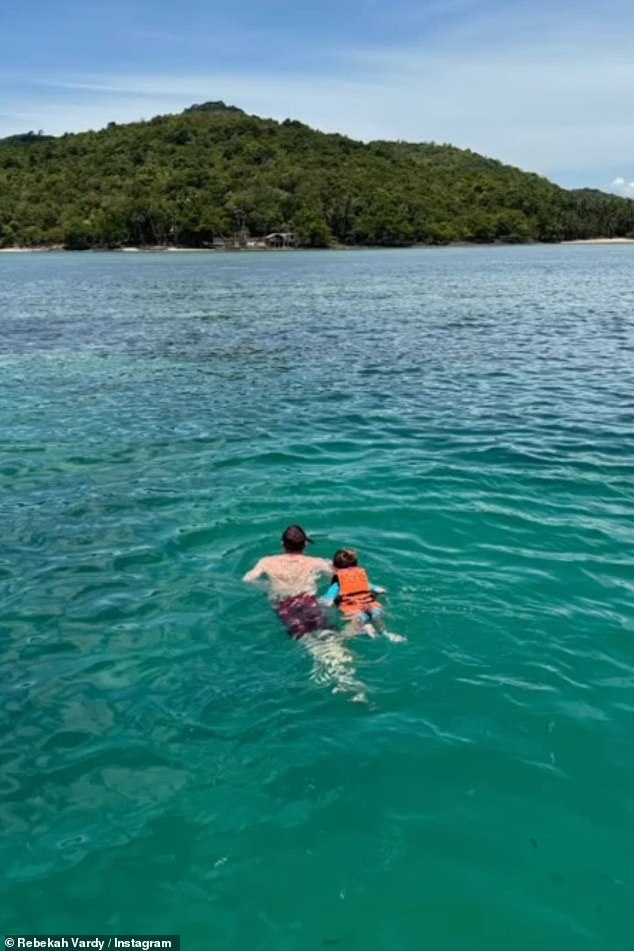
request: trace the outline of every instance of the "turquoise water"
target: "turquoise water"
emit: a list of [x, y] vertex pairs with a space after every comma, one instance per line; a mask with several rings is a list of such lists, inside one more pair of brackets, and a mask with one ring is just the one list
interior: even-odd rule
[[[5, 932], [180, 932], [186, 949], [363, 949], [631, 951], [634, 892], [634, 247], [538, 247], [335, 253], [1, 255], [0, 264], [0, 394], [2, 541], [0, 556], [3, 728], [0, 734], [2, 849], [0, 905]], [[360, 639], [353, 648], [371, 703], [354, 705], [313, 679], [307, 651], [287, 638], [261, 592], [241, 584], [241, 573], [276, 547], [280, 529], [293, 520], [316, 532], [315, 554], [328, 555], [342, 543], [357, 545], [372, 579], [389, 587], [389, 623], [410, 638], [406, 645]]]

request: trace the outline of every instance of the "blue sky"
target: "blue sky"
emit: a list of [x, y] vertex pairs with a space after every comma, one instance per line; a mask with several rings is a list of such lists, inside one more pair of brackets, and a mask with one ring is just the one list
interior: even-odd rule
[[615, 0], [608, 6], [585, 0], [373, 0], [151, 0], [35, 0], [13, 3], [0, 4], [0, 136], [31, 129], [57, 133], [103, 127], [109, 121], [128, 121], [179, 110], [192, 103], [219, 98], [258, 115], [297, 118], [325, 131], [340, 131], [361, 139], [383, 138], [451, 142], [545, 175], [568, 187], [588, 185], [634, 195], [634, 126], [631, 115], [634, 80], [634, 23], [629, 4]]

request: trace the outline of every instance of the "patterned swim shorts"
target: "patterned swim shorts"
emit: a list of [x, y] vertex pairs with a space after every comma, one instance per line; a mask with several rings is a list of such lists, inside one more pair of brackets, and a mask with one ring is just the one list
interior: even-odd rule
[[308, 594], [303, 594], [287, 598], [275, 604], [275, 611], [287, 629], [290, 636], [296, 640], [307, 634], [328, 627], [328, 620], [326, 614], [314, 595]]

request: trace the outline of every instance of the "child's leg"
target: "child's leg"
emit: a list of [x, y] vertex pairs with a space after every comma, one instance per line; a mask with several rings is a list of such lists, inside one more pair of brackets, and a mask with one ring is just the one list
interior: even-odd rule
[[388, 630], [382, 615], [382, 611], [379, 607], [371, 612], [371, 625], [375, 632], [374, 636], [382, 635], [392, 642], [402, 642], [407, 641], [405, 637], [401, 635], [393, 633]]
[[385, 630], [384, 635], [387, 639], [393, 642], [405, 642], [408, 640], [405, 636]]
[[386, 634], [386, 625], [382, 615], [381, 609], [377, 608], [370, 612], [370, 622], [374, 632], [374, 636], [382, 635]]
[[345, 623], [342, 629], [342, 632], [345, 637], [354, 637], [366, 633], [366, 616], [363, 614], [358, 614], [354, 615], [345, 615]]

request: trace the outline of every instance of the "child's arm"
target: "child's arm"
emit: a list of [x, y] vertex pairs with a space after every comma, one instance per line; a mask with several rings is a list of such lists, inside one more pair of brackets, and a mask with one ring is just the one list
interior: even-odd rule
[[370, 583], [370, 589], [371, 593], [378, 595], [386, 594], [387, 592], [385, 588]]
[[338, 582], [333, 582], [322, 598], [320, 598], [320, 601], [327, 606], [332, 606], [339, 594], [339, 590], [340, 590]]

